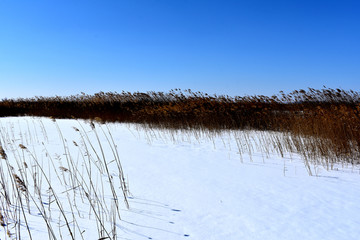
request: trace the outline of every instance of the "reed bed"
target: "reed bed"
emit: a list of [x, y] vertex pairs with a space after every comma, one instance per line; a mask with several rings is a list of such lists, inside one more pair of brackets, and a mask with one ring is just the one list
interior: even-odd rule
[[359, 160], [360, 136], [360, 93], [350, 90], [324, 88], [319, 90], [310, 88], [306, 90], [297, 90], [287, 94], [282, 92], [270, 97], [262, 95], [237, 97], [210, 95], [205, 93], [176, 89], [166, 93], [162, 92], [132, 93], [128, 92], [116, 93], [106, 93], [102, 92], [92, 95], [83, 94], [66, 97], [39, 97], [24, 99], [3, 99], [0, 103], [0, 116], [44, 116], [58, 118], [95, 119], [101, 122], [117, 122], [140, 123], [152, 128], [181, 129], [189, 129], [215, 132], [222, 130], [255, 130], [281, 132], [288, 137], [278, 144], [288, 146], [292, 142], [292, 147], [288, 150], [300, 153], [308, 160], [357, 164]]

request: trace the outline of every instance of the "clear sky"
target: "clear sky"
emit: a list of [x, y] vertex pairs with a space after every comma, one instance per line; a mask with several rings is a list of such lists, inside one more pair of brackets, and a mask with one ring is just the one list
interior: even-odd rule
[[0, 0], [0, 99], [7, 98], [77, 94], [83, 92], [90, 94], [101, 91], [167, 91], [174, 88], [189, 89], [211, 93], [235, 95], [275, 94], [282, 90], [286, 92], [297, 89], [310, 87], [317, 88], [327, 87], [360, 90], [360, 0], [248, 0], [244, 1], [216, 0]]

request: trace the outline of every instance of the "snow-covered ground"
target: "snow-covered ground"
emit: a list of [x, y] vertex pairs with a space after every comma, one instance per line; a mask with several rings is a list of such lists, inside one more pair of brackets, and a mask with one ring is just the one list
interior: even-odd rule
[[[300, 157], [295, 154], [283, 158], [272, 154], [268, 155], [254, 150], [251, 157], [244, 153], [240, 156], [235, 139], [238, 135], [231, 131], [215, 136], [198, 133], [169, 133], [158, 130], [145, 130], [134, 125], [116, 123], [103, 125], [95, 123], [95, 131], [88, 122], [72, 120], [52, 120], [44, 118], [21, 117], [17, 118], [0, 118], [0, 142], [7, 155], [8, 160], [0, 159], [3, 175], [1, 179], [0, 210], [6, 221], [6, 226], [0, 228], [0, 239], [11, 239], [5, 231], [12, 233], [12, 238], [18, 237], [19, 225], [11, 222], [15, 212], [20, 222], [21, 239], [30, 239], [24, 216], [28, 224], [32, 239], [50, 239], [52, 235], [59, 239], [72, 239], [63, 216], [67, 216], [68, 224], [75, 239], [100, 239], [116, 232], [116, 239], [150, 239], [165, 240], [192, 239], [196, 240], [281, 239], [360, 239], [360, 173], [358, 167], [339, 167], [333, 171], [316, 168], [317, 176], [309, 176]], [[27, 187], [25, 191], [16, 193], [10, 189], [6, 189], [12, 204], [6, 203], [4, 185], [11, 187], [13, 174], [17, 174]], [[129, 209], [126, 208], [121, 189], [119, 167], [115, 150], [118, 152], [129, 191]], [[117, 219], [116, 205], [110, 183], [111, 181], [116, 192], [121, 220]], [[24, 211], [16, 207], [18, 195], [23, 200]], [[53, 234], [49, 233], [44, 214], [49, 220]], [[53, 190], [52, 194], [43, 175], [47, 175]], [[64, 215], [60, 212], [54, 195], [62, 206]], [[29, 206], [26, 200], [26, 190], [30, 194]], [[105, 230], [100, 234], [101, 226], [99, 222], [103, 222]], [[250, 133], [251, 139], [256, 139], [256, 132]], [[93, 204], [96, 208], [92, 209], [89, 198]], [[108, 176], [104, 163], [108, 165]], [[39, 209], [32, 201], [38, 203]]]

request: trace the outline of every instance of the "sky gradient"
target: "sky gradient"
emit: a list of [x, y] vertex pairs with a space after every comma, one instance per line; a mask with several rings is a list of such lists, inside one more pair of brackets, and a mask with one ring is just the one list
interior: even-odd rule
[[167, 91], [174, 88], [190, 89], [214, 94], [247, 95], [259, 94], [268, 95], [277, 94], [280, 90], [289, 91], [306, 87], [319, 88], [326, 87], [360, 90], [360, 1], [304, 0], [263, 1], [197, 0], [66, 0], [59, 1], [43, 0], [0, 0], [0, 99], [7, 98], [77, 94], [83, 92], [91, 94], [101, 91]]

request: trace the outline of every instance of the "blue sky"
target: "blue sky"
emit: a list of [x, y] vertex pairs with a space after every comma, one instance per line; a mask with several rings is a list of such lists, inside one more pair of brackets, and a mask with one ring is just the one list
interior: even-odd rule
[[21, 97], [67, 95], [83, 92], [92, 94], [101, 91], [167, 91], [174, 88], [189, 89], [211, 93], [235, 95], [275, 94], [282, 90], [286, 92], [306, 87], [321, 88], [324, 84], [328, 87], [360, 90], [360, 1], [304, 0], [263, 1], [259, 0], [238, 1], [222, 0], [111, 0], [0, 0], [0, 99]]

